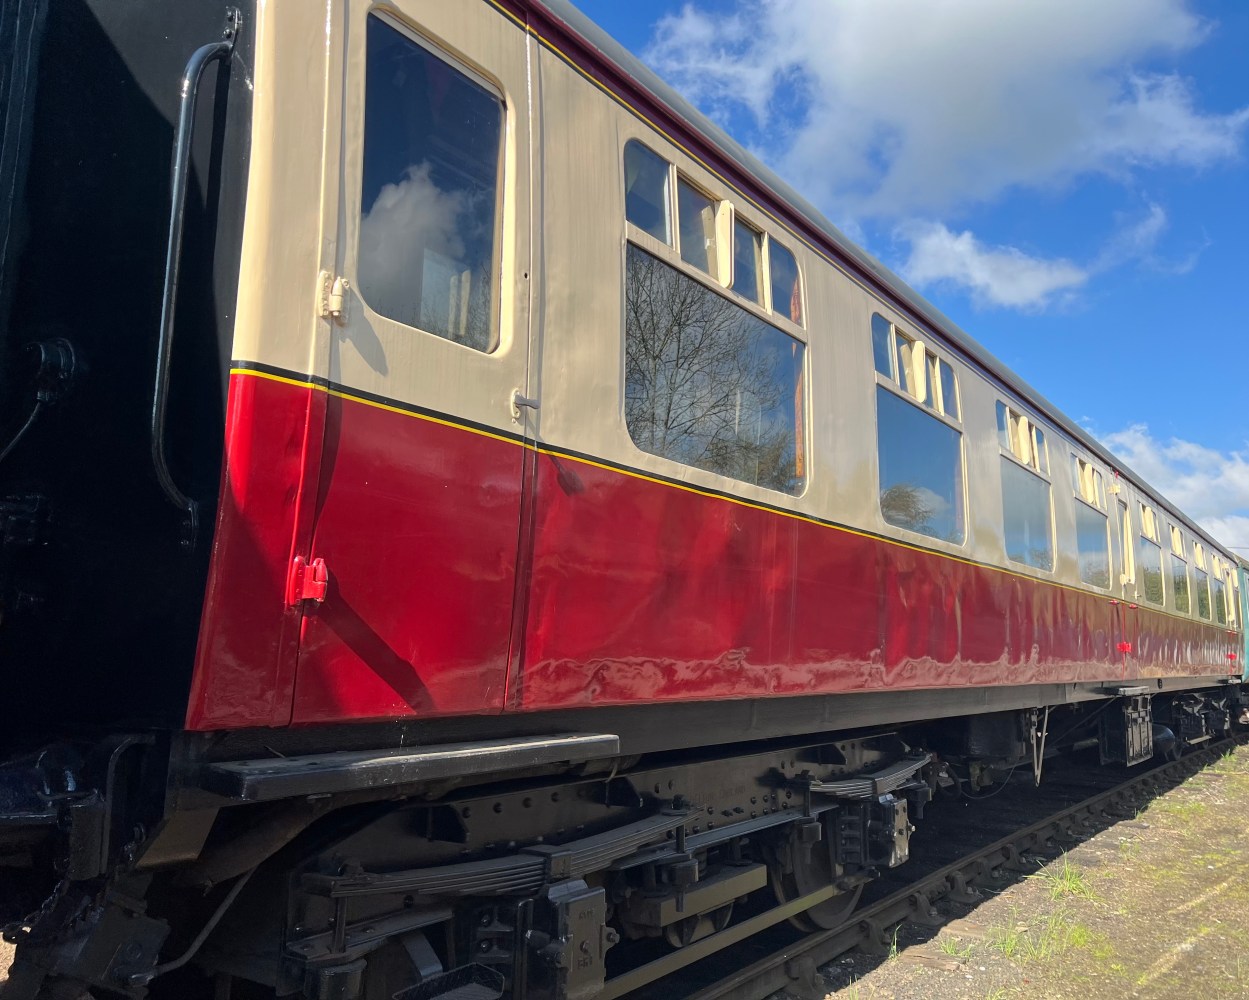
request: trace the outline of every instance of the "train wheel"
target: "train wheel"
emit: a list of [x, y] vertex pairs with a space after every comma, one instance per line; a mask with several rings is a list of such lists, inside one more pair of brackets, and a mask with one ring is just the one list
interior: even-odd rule
[[730, 903], [708, 913], [678, 921], [664, 928], [665, 939], [673, 948], [680, 948], [724, 929], [730, 922], [734, 905]]
[[[768, 862], [769, 883], [779, 904], [785, 904], [830, 885], [842, 873], [831, 857], [832, 845], [827, 837], [811, 845], [798, 845], [792, 842], [774, 853]], [[838, 927], [847, 920], [857, 905], [864, 887], [860, 884], [789, 918], [789, 922], [798, 929], [807, 932]]]

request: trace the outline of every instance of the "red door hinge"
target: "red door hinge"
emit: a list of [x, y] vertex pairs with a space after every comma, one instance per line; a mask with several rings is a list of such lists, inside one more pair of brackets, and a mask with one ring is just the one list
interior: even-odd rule
[[296, 556], [292, 562], [288, 576], [286, 591], [286, 602], [288, 607], [296, 607], [301, 601], [310, 600], [320, 604], [324, 601], [327, 593], [329, 578], [328, 569], [323, 558], [315, 558], [308, 562], [301, 556]]

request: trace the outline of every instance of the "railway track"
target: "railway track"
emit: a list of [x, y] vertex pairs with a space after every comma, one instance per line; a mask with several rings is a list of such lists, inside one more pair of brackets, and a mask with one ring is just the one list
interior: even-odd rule
[[826, 993], [817, 969], [852, 950], [887, 956], [893, 947], [895, 928], [908, 921], [935, 927], [948, 922], [934, 907], [941, 900], [973, 905], [983, 900], [982, 890], [998, 883], [1002, 872], [1031, 873], [1037, 867], [1028, 856], [1051, 856], [1079, 843], [1108, 824], [1133, 817], [1142, 803], [1161, 791], [1175, 786], [1247, 738], [1241, 737], [1214, 742], [1179, 759], [1165, 763], [1107, 787], [1087, 772], [1071, 771], [1049, 787], [1044, 803], [1068, 799], [1041, 818], [1026, 822], [989, 843], [981, 843], [949, 860], [940, 858], [940, 849], [914, 858], [919, 876], [901, 880], [906, 868], [892, 873], [897, 883], [884, 879], [876, 884], [878, 897], [863, 904], [841, 926], [804, 935], [779, 930], [790, 916], [831, 897], [836, 891], [829, 887], [749, 917], [686, 948], [670, 952], [607, 980], [603, 1000], [762, 1000], [783, 989], [800, 996], [823, 997]]

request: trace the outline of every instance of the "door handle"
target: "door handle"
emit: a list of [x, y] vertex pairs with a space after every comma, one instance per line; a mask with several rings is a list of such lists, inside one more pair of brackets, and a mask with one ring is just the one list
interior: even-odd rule
[[537, 399], [529, 398], [522, 395], [520, 388], [516, 388], [512, 392], [510, 399], [510, 405], [513, 418], [518, 420], [521, 416], [521, 408], [527, 408], [538, 412], [540, 404]]

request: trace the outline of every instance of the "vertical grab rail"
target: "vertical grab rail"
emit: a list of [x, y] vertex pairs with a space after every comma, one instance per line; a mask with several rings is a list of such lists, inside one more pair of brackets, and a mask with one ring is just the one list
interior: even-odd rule
[[187, 550], [194, 548], [198, 525], [198, 504], [184, 493], [173, 480], [165, 453], [165, 429], [169, 390], [172, 347], [191, 150], [196, 105], [200, 81], [206, 67], [214, 61], [230, 59], [242, 16], [237, 8], [228, 8], [222, 41], [206, 44], [195, 51], [186, 65], [181, 79], [179, 115], [173, 148], [171, 182], [171, 206], [165, 264], [158, 343], [151, 414], [151, 455], [158, 483], [168, 499], [187, 515], [187, 532], [182, 543]]

